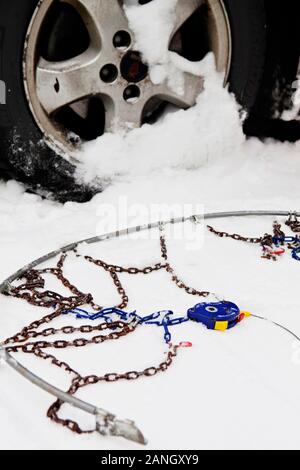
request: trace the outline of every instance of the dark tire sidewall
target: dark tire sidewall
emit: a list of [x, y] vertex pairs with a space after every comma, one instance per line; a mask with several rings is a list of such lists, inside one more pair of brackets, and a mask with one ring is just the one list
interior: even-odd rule
[[[0, 120], [1, 127], [11, 127], [18, 126], [31, 133], [35, 131], [36, 127], [25, 95], [23, 79], [23, 66], [24, 46], [29, 25], [39, 0], [29, 0], [23, 1], [9, 0], [8, 2], [0, 0], [1, 59], [0, 66], [0, 71], [1, 79], [5, 81], [7, 90], [6, 120]], [[41, 132], [38, 136], [41, 137]]]
[[35, 121], [27, 100], [23, 80], [23, 66], [24, 48], [27, 32], [34, 13], [39, 1], [35, 0], [22, 1], [18, 0], [0, 0], [0, 79], [5, 80], [7, 92], [7, 104], [0, 107], [0, 133], [1, 145], [0, 164], [7, 174], [24, 182], [35, 189], [39, 188], [52, 193], [61, 201], [70, 199], [81, 201], [89, 199], [95, 192], [95, 188], [88, 188], [76, 182], [74, 178], [76, 167], [65, 158], [60, 156], [47, 145], [43, 135]]
[[253, 107], [261, 84], [265, 62], [266, 46], [266, 20], [264, 0], [224, 0], [224, 4], [227, 12], [231, 28], [232, 42], [232, 56], [230, 72], [229, 76], [230, 90], [235, 94], [237, 99], [242, 106], [249, 110]]

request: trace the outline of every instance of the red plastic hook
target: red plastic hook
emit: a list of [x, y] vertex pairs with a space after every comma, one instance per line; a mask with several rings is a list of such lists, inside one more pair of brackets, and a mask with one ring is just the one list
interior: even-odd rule
[[286, 250], [282, 248], [279, 248], [277, 249], [272, 252], [270, 253], [274, 255], [280, 256], [284, 254]]
[[193, 345], [193, 343], [188, 341], [184, 341], [179, 343], [179, 347], [184, 348], [191, 348]]
[[238, 319], [238, 323], [242, 322], [245, 318], [247, 316], [243, 313], [241, 313]]
[[267, 253], [271, 255], [278, 256], [284, 255], [283, 254], [287, 251], [283, 248], [281, 248], [279, 247], [273, 250], [269, 247], [265, 247], [264, 250]]

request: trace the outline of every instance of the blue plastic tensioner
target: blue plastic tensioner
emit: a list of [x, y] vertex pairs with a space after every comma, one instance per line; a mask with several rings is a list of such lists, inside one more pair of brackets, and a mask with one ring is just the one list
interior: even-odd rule
[[205, 325], [208, 329], [215, 330], [224, 331], [234, 327], [241, 319], [242, 313], [237, 305], [231, 302], [223, 301], [222, 302], [208, 303], [201, 303], [188, 310], [187, 314], [189, 319]]

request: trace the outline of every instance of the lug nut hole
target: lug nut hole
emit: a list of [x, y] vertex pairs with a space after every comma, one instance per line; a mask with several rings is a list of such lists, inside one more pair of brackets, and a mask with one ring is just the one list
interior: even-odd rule
[[124, 96], [124, 100], [130, 103], [135, 103], [139, 98], [141, 94], [140, 88], [138, 86], [134, 85], [129, 85], [124, 91], [123, 98]]
[[130, 34], [127, 31], [121, 30], [117, 32], [114, 37], [113, 40], [114, 47], [120, 50], [126, 50], [131, 44], [131, 38]]
[[107, 64], [101, 69], [100, 73], [100, 77], [103, 82], [107, 83], [111, 83], [115, 81], [117, 79], [118, 75], [118, 71], [117, 67], [113, 64]]

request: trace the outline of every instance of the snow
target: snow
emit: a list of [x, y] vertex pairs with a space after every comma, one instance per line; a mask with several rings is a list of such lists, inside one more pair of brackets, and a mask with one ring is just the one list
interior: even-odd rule
[[[2, 279], [33, 259], [68, 243], [121, 227], [155, 220], [158, 213], [171, 213], [252, 209], [299, 210], [300, 142], [294, 144], [246, 140], [242, 132], [240, 111], [234, 99], [222, 86], [222, 78], [214, 70], [209, 56], [203, 66], [208, 78], [196, 106], [188, 111], [170, 110], [159, 123], [116, 135], [106, 135], [93, 144], [88, 144], [82, 156], [79, 177], [89, 181], [96, 175], [110, 182], [105, 191], [86, 204], [69, 203], [62, 205], [27, 193], [17, 182], [0, 183], [0, 275]], [[172, 329], [174, 343], [183, 340], [193, 341], [193, 348], [182, 350], [169, 371], [156, 377], [128, 383], [102, 384], [83, 390], [77, 395], [125, 418], [134, 419], [149, 440], [148, 449], [264, 449], [282, 449], [299, 448], [298, 426], [300, 407], [299, 345], [292, 337], [270, 324], [250, 317], [234, 329], [221, 334], [190, 323]], [[219, 240], [199, 226], [200, 243], [194, 244], [179, 232], [169, 234], [170, 258], [180, 277], [194, 287], [212, 291], [237, 303], [241, 308], [274, 320], [300, 334], [298, 295], [299, 265], [287, 255], [276, 263], [261, 260], [259, 248], [228, 240]], [[141, 447], [121, 439], [100, 437], [96, 434], [80, 437], [46, 419], [45, 413], [53, 398], [30, 384], [3, 364], [0, 368], [1, 449], [137, 449]], [[95, 347], [62, 351], [58, 355], [75, 365], [85, 374], [141, 369], [161, 362], [165, 349], [159, 329], [143, 327], [130, 337]], [[175, 287], [165, 272], [148, 276], [121, 276], [131, 299], [128, 309], [147, 313], [159, 309], [173, 309], [178, 317], [198, 301]], [[113, 263], [142, 266], [159, 261], [158, 237], [153, 236], [111, 241], [80, 249]], [[82, 290], [94, 292], [96, 301], [109, 306], [119, 301], [108, 277], [97, 268], [80, 262], [71, 256], [66, 267], [66, 273]], [[1, 297], [0, 338], [4, 339], [45, 312], [19, 300]], [[234, 219], [212, 222], [218, 228], [253, 236], [271, 231], [273, 218]], [[69, 386], [69, 377], [33, 357], [19, 354], [17, 358], [32, 370], [63, 389]], [[85, 427], [91, 425], [91, 418], [80, 413], [80, 422]], [[71, 318], [57, 320], [56, 325], [77, 323]], [[64, 416], [77, 416], [77, 412], [65, 406]], [[59, 287], [49, 279], [49, 288]]]
[[150, 72], [150, 77], [153, 83], [160, 84], [166, 79], [172, 89], [177, 90], [182, 88], [183, 75], [178, 67], [174, 64], [172, 59], [173, 55], [168, 49], [171, 35], [174, 30], [176, 19], [176, 7], [179, 0], [166, 0], [162, 2], [155, 0], [141, 7], [136, 1], [130, 1], [125, 2], [125, 11], [129, 21], [129, 25], [135, 36], [136, 41], [135, 48], [141, 52], [143, 58], [149, 66]]
[[297, 80], [293, 81], [292, 88], [294, 92], [293, 99], [293, 104], [292, 109], [288, 110], [283, 113], [283, 119], [288, 120], [296, 119], [300, 120], [300, 68], [300, 61], [299, 64], [298, 75]]
[[135, 46], [141, 53], [144, 59], [146, 59], [150, 67], [155, 67], [158, 65], [166, 65], [168, 61], [169, 53], [168, 49], [170, 37], [173, 30], [176, 19], [175, 11], [178, 0], [165, 0], [163, 3], [155, 0], [141, 7], [136, 1], [125, 1], [125, 11], [129, 21], [129, 27], [134, 33], [136, 42]]
[[[95, 142], [86, 144], [84, 151], [80, 157], [80, 164], [77, 178], [92, 182], [96, 175], [102, 178], [115, 180], [131, 175], [148, 175], [159, 170], [185, 170], [198, 169], [227, 155], [233, 158], [237, 158], [241, 152], [248, 152], [241, 126], [238, 107], [234, 98], [222, 88], [223, 76], [215, 71], [215, 64], [213, 55], [209, 55], [199, 64], [190, 64], [186, 61], [182, 62], [177, 56], [177, 65], [188, 71], [193, 71], [198, 75], [202, 74], [206, 79], [205, 92], [199, 95], [196, 106], [186, 111], [172, 108], [156, 123], [152, 125], [147, 124], [142, 127], [129, 132], [125, 130], [117, 134], [106, 134]], [[217, 126], [220, 130], [216, 136], [215, 130]]]

